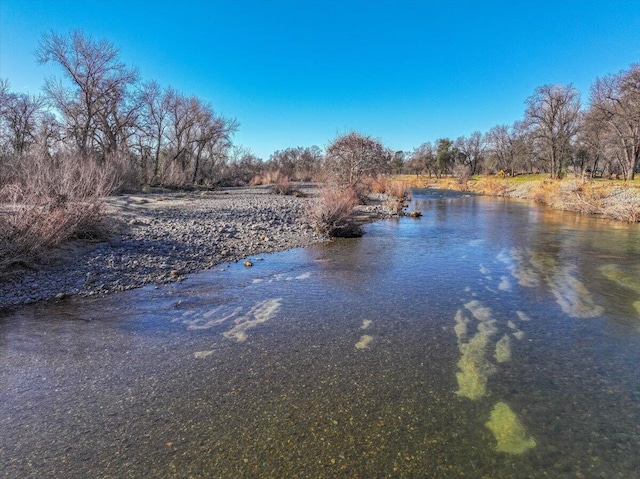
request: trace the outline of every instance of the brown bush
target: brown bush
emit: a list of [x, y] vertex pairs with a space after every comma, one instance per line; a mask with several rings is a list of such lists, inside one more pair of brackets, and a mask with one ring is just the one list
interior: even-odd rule
[[264, 184], [266, 184], [264, 177], [261, 175], [256, 175], [250, 180], [249, 185], [252, 186], [260, 186]]
[[16, 264], [28, 264], [45, 251], [71, 238], [94, 238], [104, 235], [103, 216], [103, 198], [117, 187], [116, 176], [108, 166], [101, 166], [90, 160], [82, 160], [70, 154], [58, 158], [24, 157], [20, 163], [20, 169], [12, 173], [10, 182], [0, 190], [0, 275]]
[[468, 183], [471, 176], [471, 169], [468, 165], [460, 164], [455, 164], [453, 170], [453, 177], [457, 180], [459, 188], [463, 191], [468, 191]]
[[374, 178], [370, 177], [363, 179], [361, 183], [362, 188], [369, 192], [373, 193], [384, 194], [399, 199], [404, 199], [408, 198], [409, 186], [406, 181], [379, 176]]
[[407, 184], [403, 181], [397, 180], [388, 180], [387, 187], [385, 193], [389, 196], [397, 199], [402, 201], [409, 198], [409, 188]]
[[353, 221], [352, 215], [354, 207], [360, 203], [358, 196], [353, 188], [349, 187], [344, 187], [328, 186], [323, 189], [317, 201], [313, 203], [309, 210], [308, 215], [317, 232], [335, 237], [353, 237], [362, 235], [362, 229], [357, 225]]

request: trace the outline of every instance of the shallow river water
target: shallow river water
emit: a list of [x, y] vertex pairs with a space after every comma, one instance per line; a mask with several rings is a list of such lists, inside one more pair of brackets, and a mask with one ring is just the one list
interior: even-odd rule
[[93, 477], [332, 478], [432, 477], [437, 478], [640, 478], [640, 227], [545, 209], [530, 203], [433, 191], [416, 191], [410, 208], [424, 212], [421, 219], [404, 218], [367, 225], [365, 237], [252, 258], [255, 266], [228, 265], [195, 275], [182, 283], [141, 289], [99, 299], [74, 299], [28, 307], [0, 317], [0, 477], [75, 478]]

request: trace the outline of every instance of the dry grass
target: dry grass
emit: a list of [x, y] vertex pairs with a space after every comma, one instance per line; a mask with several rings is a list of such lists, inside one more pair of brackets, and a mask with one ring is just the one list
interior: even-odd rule
[[19, 163], [19, 169], [13, 171], [8, 182], [0, 191], [0, 274], [5, 274], [16, 265], [30, 265], [39, 255], [71, 238], [94, 238], [104, 235], [102, 199], [117, 187], [116, 178], [109, 168], [100, 166], [90, 161], [82, 161], [75, 157], [68, 155], [54, 160], [35, 157], [26, 157]]
[[476, 192], [480, 192], [483, 194], [495, 196], [505, 196], [508, 192], [510, 188], [508, 181], [501, 177], [492, 175], [486, 175], [479, 178], [476, 182], [470, 183], [469, 188]]
[[[574, 178], [566, 178], [562, 180], [552, 180], [547, 175], [538, 174], [536, 175], [521, 175], [514, 177], [503, 177], [492, 175], [486, 175], [470, 178], [467, 184], [468, 190], [486, 195], [528, 198], [548, 205], [556, 209], [572, 211], [630, 222], [640, 222], [640, 179], [623, 181], [616, 181], [608, 179]], [[440, 179], [402, 175], [394, 178], [404, 181], [408, 186], [413, 188], [428, 187], [457, 190], [461, 189], [459, 182], [449, 176]]]
[[409, 183], [403, 179], [383, 177], [379, 176], [374, 178], [367, 178], [362, 181], [362, 185], [368, 192], [381, 194], [385, 194], [392, 197], [400, 199], [407, 199], [409, 195], [410, 187]]
[[364, 198], [369, 192], [379, 194], [383, 194], [387, 196], [385, 203], [385, 207], [394, 215], [400, 215], [405, 207], [405, 201], [409, 199], [410, 193], [410, 187], [407, 181], [402, 179], [383, 177], [379, 176], [374, 178], [366, 178], [362, 183], [364, 191], [359, 195]]
[[355, 207], [360, 201], [358, 196], [353, 188], [345, 187], [328, 186], [323, 188], [317, 201], [312, 204], [308, 213], [309, 218], [317, 231], [323, 234], [335, 237], [353, 237], [362, 235], [362, 229], [352, 221], [352, 214]]
[[254, 176], [250, 182], [250, 186], [270, 185], [272, 186], [271, 190], [273, 194], [286, 195], [301, 195], [301, 192], [295, 188], [294, 184], [291, 182], [289, 177], [278, 171], [271, 172], [268, 172], [264, 174]]
[[596, 181], [588, 179], [576, 179], [554, 180], [546, 179], [537, 183], [532, 190], [531, 198], [557, 209], [579, 212], [585, 214], [602, 216], [618, 220], [636, 223], [640, 221], [640, 193], [634, 189], [634, 184], [616, 183], [608, 181]]

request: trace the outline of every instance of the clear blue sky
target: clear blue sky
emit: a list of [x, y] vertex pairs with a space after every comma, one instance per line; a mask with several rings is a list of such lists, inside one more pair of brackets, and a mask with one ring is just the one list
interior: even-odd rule
[[237, 118], [241, 126], [234, 140], [265, 159], [275, 150], [293, 146], [325, 146], [338, 134], [354, 129], [377, 138], [394, 150], [410, 150], [425, 141], [487, 131], [496, 124], [510, 124], [523, 116], [525, 99], [541, 84], [572, 83], [580, 90], [585, 104], [594, 78], [619, 71], [640, 60], [640, 0], [556, 1], [386, 1], [326, 0], [272, 1], [52, 0], [0, 0], [0, 78], [8, 78], [14, 91], [39, 93], [46, 77], [61, 74], [55, 67], [37, 65], [33, 52], [42, 33], [52, 30], [63, 34], [77, 28], [96, 39], [106, 39], [120, 48], [123, 62], [138, 68], [142, 80], [154, 80], [188, 94], [195, 94], [224, 116]]

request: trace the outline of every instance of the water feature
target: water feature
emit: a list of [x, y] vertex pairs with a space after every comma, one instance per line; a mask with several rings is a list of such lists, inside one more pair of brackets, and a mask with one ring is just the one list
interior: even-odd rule
[[76, 299], [27, 307], [0, 318], [0, 477], [319, 477], [637, 478], [640, 465], [640, 227], [549, 210], [529, 203], [433, 191], [416, 191], [410, 208], [422, 211], [422, 218], [384, 221], [368, 226], [364, 237], [254, 258], [253, 269], [238, 264], [221, 266], [177, 284], [140, 289], [101, 299]]

